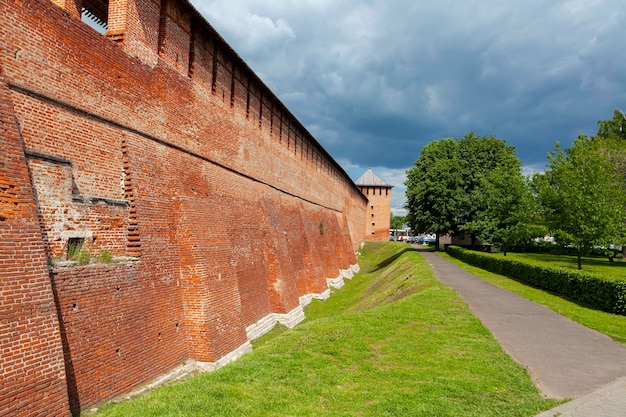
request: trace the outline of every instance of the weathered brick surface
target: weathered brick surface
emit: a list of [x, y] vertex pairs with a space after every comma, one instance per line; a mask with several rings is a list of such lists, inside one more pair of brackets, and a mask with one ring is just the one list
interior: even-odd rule
[[69, 268], [57, 268], [52, 275], [61, 321], [61, 332], [65, 347], [65, 361], [68, 372], [67, 384], [72, 411], [78, 411], [82, 408], [131, 390], [138, 385], [176, 366], [189, 357], [183, 321], [184, 317], [180, 299], [176, 293], [171, 291], [169, 284], [161, 279], [148, 279], [141, 262], [124, 262], [126, 263], [92, 265]]
[[[365, 232], [366, 200], [338, 165], [209, 25], [184, 1], [129, 0], [109, 2], [109, 28], [103, 37], [78, 19], [74, 10], [80, 2], [57, 2], [69, 12], [46, 0], [0, 2], [0, 234], [0, 294], [2, 373], [0, 415], [66, 415], [128, 391], [189, 359], [214, 363], [247, 343], [246, 328], [273, 314], [287, 314], [299, 308], [299, 297], [326, 291], [326, 281], [357, 262], [354, 253]], [[136, 259], [117, 264], [46, 268], [47, 259], [65, 258], [70, 238], [80, 238], [93, 254], [106, 250], [118, 256], [132, 256]]]
[[6, 84], [0, 80], [0, 195], [0, 416], [69, 415], [62, 346], [58, 318], [49, 277], [41, 231], [37, 215], [35, 198], [30, 180], [21, 137]]
[[366, 227], [366, 232], [365, 239], [372, 241], [385, 241], [389, 240], [390, 219], [391, 214], [390, 203], [392, 190], [391, 187], [363, 186], [362, 191], [369, 200], [367, 208]]

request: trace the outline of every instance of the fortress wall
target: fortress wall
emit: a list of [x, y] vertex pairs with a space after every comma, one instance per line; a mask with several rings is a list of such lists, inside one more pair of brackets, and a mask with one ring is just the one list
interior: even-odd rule
[[68, 415], [69, 411], [59, 323], [46, 263], [46, 256], [36, 209], [36, 202], [30, 179], [22, 142], [6, 84], [0, 80], [0, 191], [0, 380], [0, 415], [15, 416], [50, 415]]
[[[110, 15], [108, 39], [78, 20], [75, 15], [45, 0], [0, 3], [0, 80], [2, 104], [0, 183], [0, 273], [10, 285], [2, 288], [0, 310], [13, 332], [0, 339], [4, 360], [13, 378], [0, 395], [0, 415], [36, 414], [63, 415], [123, 394], [189, 359], [219, 365], [249, 348], [249, 339], [267, 331], [276, 320], [292, 327], [303, 318], [301, 297], [323, 294], [328, 288], [325, 278], [334, 278], [357, 262], [354, 252], [364, 235], [365, 198], [341, 169], [208, 24], [185, 1], [112, 0], [108, 8], [124, 16]], [[91, 257], [103, 252], [130, 259], [122, 263], [65, 267], [60, 262], [78, 241]], [[24, 346], [34, 349], [35, 361], [28, 361]], [[46, 339], [46, 346], [24, 341]], [[57, 262], [49, 273], [47, 261]], [[24, 377], [35, 372], [42, 378]]]
[[[296, 195], [302, 194], [317, 202], [336, 209], [342, 209], [344, 192], [349, 191], [352, 198], [360, 198], [351, 181], [299, 123], [216, 33], [198, 31], [198, 40], [193, 42], [196, 59], [191, 77], [174, 71], [165, 59], [159, 56], [158, 65], [151, 67], [130, 58], [123, 52], [131, 40], [130, 33], [124, 37], [123, 48], [105, 40], [85, 24], [63, 16], [63, 11], [45, 0], [23, 2], [20, 11], [26, 20], [23, 31], [7, 31], [7, 42], [11, 44], [4, 53], [5, 75], [21, 93], [33, 95], [40, 93], [39, 99], [56, 100], [69, 111], [100, 117], [108, 123], [144, 134], [202, 156]], [[236, 74], [245, 72], [248, 91], [241, 90], [242, 98], [231, 103], [232, 66]], [[143, 10], [149, 5], [158, 6], [148, 1], [142, 8], [141, 25], [144, 35], [151, 21], [142, 21], [154, 13]], [[33, 39], [39, 39], [39, 47], [29, 45]], [[235, 79], [235, 95], [242, 84]], [[44, 44], [56, 46], [42, 51]], [[40, 11], [46, 4], [50, 10]], [[244, 106], [246, 97], [250, 104]], [[345, 188], [337, 187], [344, 182]]]
[[52, 275], [60, 316], [67, 371], [67, 387], [72, 411], [77, 412], [86, 407], [130, 391], [139, 385], [177, 366], [190, 357], [187, 349], [185, 328], [180, 300], [158, 279], [149, 280], [142, 268], [146, 266], [134, 261], [123, 263], [92, 265], [56, 269]]

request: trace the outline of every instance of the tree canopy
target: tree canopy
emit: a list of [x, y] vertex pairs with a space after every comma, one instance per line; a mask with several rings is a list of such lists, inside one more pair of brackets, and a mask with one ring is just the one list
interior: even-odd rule
[[459, 139], [447, 138], [431, 142], [424, 147], [413, 167], [407, 171], [407, 221], [416, 231], [455, 235], [464, 232], [472, 236], [472, 245], [477, 238], [499, 246], [506, 252], [508, 247], [529, 242], [534, 237], [551, 235], [560, 245], [577, 249], [581, 269], [580, 255], [586, 249], [621, 243], [626, 257], [626, 114], [616, 109], [612, 119], [598, 122], [598, 133], [593, 137], [579, 136], [568, 149], [562, 149], [557, 142], [555, 150], [549, 154], [545, 173], [535, 174], [531, 180], [522, 175], [520, 162], [513, 147], [507, 146], [504, 141], [492, 136], [480, 136], [470, 133]]
[[460, 139], [448, 138], [431, 142], [425, 146], [413, 167], [407, 171], [407, 219], [413, 228], [419, 231], [455, 235], [462, 231], [469, 233], [473, 242], [476, 238], [489, 239], [504, 239], [504, 235], [495, 233], [498, 229], [512, 226], [519, 215], [513, 208], [519, 206], [526, 187], [521, 172], [521, 165], [514, 148], [509, 146], [502, 140], [492, 136], [477, 136], [472, 132]]
[[548, 170], [543, 174], [535, 174], [534, 181], [548, 228], [559, 244], [576, 247], [578, 256], [578, 269], [582, 268], [581, 255], [585, 250], [595, 246], [606, 247], [614, 243], [625, 243], [624, 230], [626, 226], [626, 178], [623, 171], [623, 158], [626, 142], [617, 135], [608, 134], [605, 128], [607, 124], [600, 122], [600, 133], [595, 137], [579, 136], [570, 147], [564, 150], [557, 144], [556, 148], [548, 157]]
[[412, 229], [422, 232], [430, 232], [440, 234], [453, 234], [459, 232], [457, 220], [459, 197], [462, 182], [462, 178], [458, 153], [458, 141], [452, 138], [448, 138], [431, 142], [425, 146], [413, 167], [407, 171], [407, 180], [405, 184], [407, 188], [407, 220]]
[[603, 149], [605, 154], [613, 165], [615, 170], [626, 178], [626, 115], [620, 110], [615, 110], [613, 119], [598, 122], [598, 133], [592, 139]]

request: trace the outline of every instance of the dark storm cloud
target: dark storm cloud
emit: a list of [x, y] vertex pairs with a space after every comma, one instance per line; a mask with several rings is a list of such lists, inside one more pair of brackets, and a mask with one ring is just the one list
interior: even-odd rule
[[613, 109], [626, 107], [626, 60], [623, 56], [625, 34], [626, 4], [621, 0], [439, 0], [435, 1], [391, 0], [204, 0], [193, 0], [195, 5], [209, 21], [321, 143], [355, 179], [370, 166], [384, 179], [396, 186], [393, 205], [402, 206], [404, 171], [411, 166], [426, 143], [445, 137], [461, 137], [472, 130], [481, 135], [495, 135], [515, 147], [522, 162], [528, 167], [542, 169], [556, 140], [567, 146], [579, 133], [595, 134], [597, 120], [612, 118]]

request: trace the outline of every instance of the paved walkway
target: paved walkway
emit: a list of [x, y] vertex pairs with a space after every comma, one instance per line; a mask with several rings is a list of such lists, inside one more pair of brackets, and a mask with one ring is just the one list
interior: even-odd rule
[[471, 310], [491, 332], [510, 356], [528, 369], [534, 383], [546, 397], [559, 399], [572, 398], [577, 399], [536, 417], [573, 417], [626, 417], [626, 379], [618, 379], [626, 376], [626, 347], [604, 335], [572, 321], [543, 306], [483, 281], [454, 264], [431, 252], [421, 252], [433, 268], [436, 275], [442, 282], [454, 289], [469, 306]]
[[592, 393], [537, 415], [536, 417], [622, 417], [626, 416], [626, 378], [621, 378], [601, 389], [597, 390]]

